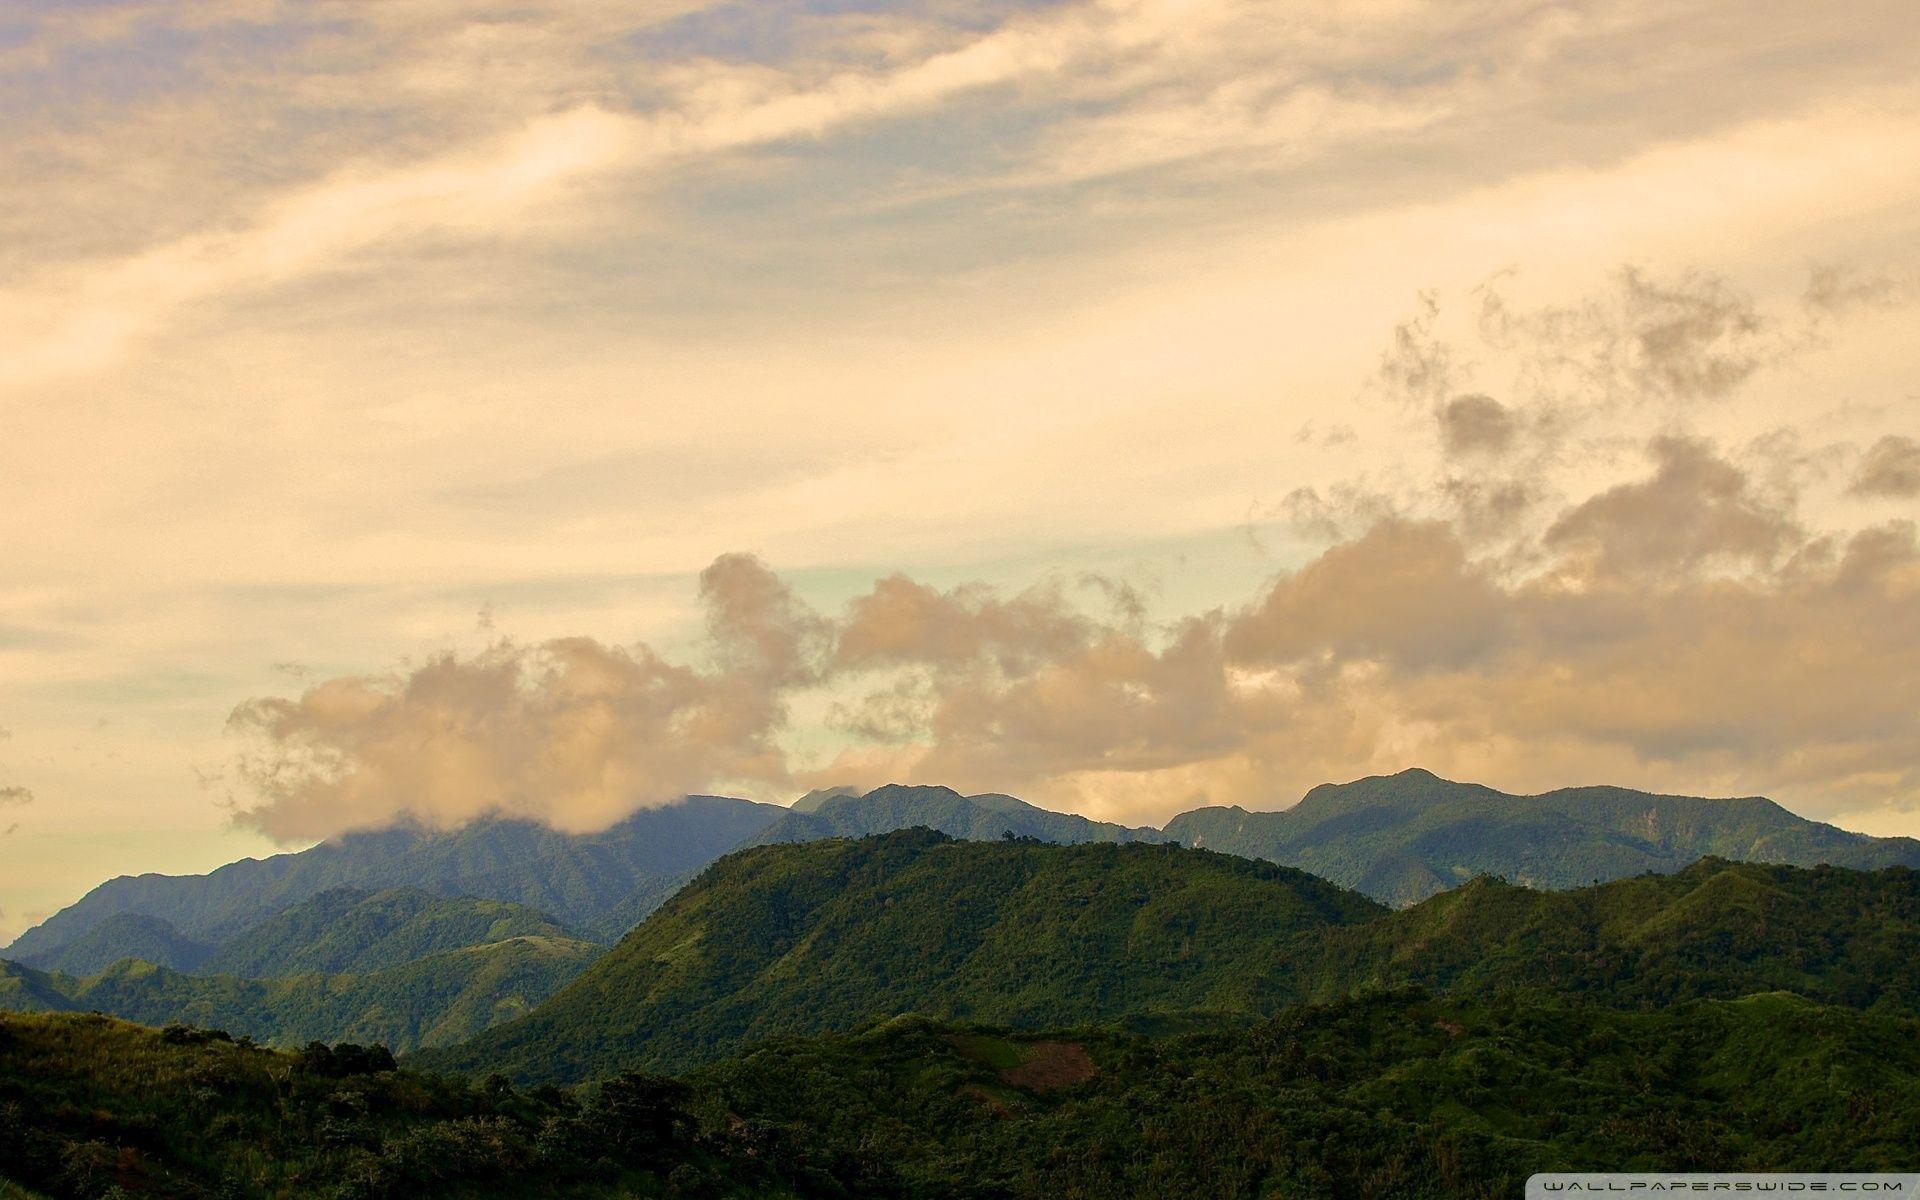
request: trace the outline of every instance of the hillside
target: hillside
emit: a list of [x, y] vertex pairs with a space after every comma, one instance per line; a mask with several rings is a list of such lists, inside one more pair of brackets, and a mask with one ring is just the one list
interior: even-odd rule
[[413, 887], [370, 892], [347, 888], [330, 890], [281, 912], [210, 953], [196, 973], [268, 978], [305, 973], [363, 973], [397, 966], [434, 954], [521, 937], [580, 939], [543, 914], [511, 902], [437, 896]]
[[214, 948], [181, 935], [167, 920], [144, 914], [125, 912], [114, 914], [71, 941], [55, 947], [45, 953], [24, 956], [18, 961], [41, 970], [76, 975], [93, 974], [122, 959], [135, 958], [185, 971], [199, 970]]
[[399, 1050], [456, 1043], [476, 1035], [489, 1026], [524, 1013], [569, 982], [605, 950], [596, 944], [552, 936], [527, 936], [439, 953], [389, 968], [358, 974], [307, 973], [266, 980], [219, 975], [189, 975], [137, 960], [124, 960], [86, 979], [13, 968], [16, 989], [10, 994], [0, 980], [0, 1008], [92, 1010], [149, 1025], [188, 1024], [220, 1029], [272, 1045], [295, 1046], [316, 1040], [374, 1042]]
[[449, 832], [398, 829], [351, 834], [299, 852], [229, 864], [205, 875], [120, 877], [107, 882], [15, 940], [0, 956], [16, 960], [47, 957], [118, 913], [134, 913], [165, 919], [182, 936], [204, 943], [226, 942], [277, 913], [323, 892], [342, 887], [375, 890], [406, 885], [445, 896], [472, 896], [524, 904], [588, 935], [613, 940], [638, 916], [630, 898], [637, 892], [660, 897], [659, 883], [695, 872], [766, 827], [787, 810], [775, 806], [719, 797], [693, 796], [678, 804], [642, 810], [599, 834], [569, 835], [530, 821], [486, 820]]
[[1674, 875], [1649, 875], [1571, 891], [1543, 892], [1482, 878], [1365, 925], [1327, 931], [1296, 964], [1296, 983], [1276, 979], [1271, 986], [1305, 998], [1330, 999], [1359, 988], [1407, 984], [1478, 993], [1523, 989], [1597, 997], [1612, 1003], [1659, 1005], [1700, 997], [1733, 997], [1760, 991], [1786, 991], [1830, 1003], [1920, 1013], [1920, 975], [1907, 966], [1920, 954], [1920, 873], [1900, 866], [1867, 873], [1825, 866], [1811, 869], [1705, 859]]
[[677, 1080], [632, 1075], [572, 1096], [392, 1071], [382, 1059], [347, 1047], [300, 1055], [249, 1048], [183, 1030], [160, 1032], [82, 1014], [0, 1015], [0, 1171], [56, 1200], [92, 1200], [109, 1192], [263, 1200], [298, 1197], [891, 1197], [900, 1200], [999, 1200], [1423, 1196], [1439, 1200], [1515, 1195], [1534, 1170], [1907, 1170], [1920, 1154], [1920, 1022], [1769, 994], [1640, 1012], [1548, 999], [1443, 997], [1398, 990], [1292, 1009], [1247, 1029], [1152, 1040], [1099, 1031], [1016, 1032], [903, 1017], [845, 1035], [778, 1039]]
[[1010, 796], [995, 794], [965, 796], [950, 788], [935, 786], [886, 785], [860, 795], [848, 789], [822, 789], [803, 797], [779, 819], [746, 844], [755, 845], [801, 842], [836, 837], [861, 837], [921, 826], [964, 840], [994, 840], [1009, 834], [1063, 844], [1098, 842], [1164, 842], [1172, 839], [1157, 829], [1128, 827], [1037, 807]]
[[1763, 798], [1717, 799], [1657, 795], [1610, 787], [1571, 788], [1535, 796], [1509, 795], [1481, 785], [1452, 782], [1419, 770], [1315, 787], [1291, 810], [1253, 813], [1236, 807], [1197, 809], [1172, 818], [1164, 831], [1181, 844], [1296, 866], [1391, 904], [1409, 904], [1485, 873], [1537, 888], [1570, 888], [1644, 873], [1677, 871], [1703, 857], [1812, 866], [1823, 863], [1865, 870], [1894, 865], [1920, 867], [1920, 840], [1871, 837], [1804, 819]]
[[22, 964], [0, 960], [0, 1011], [29, 1012], [69, 1011], [75, 1007], [73, 1001], [64, 993], [57, 978]]
[[1277, 966], [1292, 936], [1382, 915], [1377, 904], [1302, 873], [1252, 861], [1158, 845], [1051, 845], [1028, 841], [960, 842], [926, 831], [904, 831], [857, 841], [833, 840], [752, 849], [732, 854], [685, 888], [575, 982], [526, 1018], [491, 1031], [466, 1047], [421, 1057], [436, 1069], [501, 1070], [528, 1079], [584, 1078], [636, 1066], [656, 1067], [708, 1059], [770, 1034], [851, 1028], [868, 1017], [910, 1011], [974, 1020], [1031, 1025], [1087, 1022], [1165, 1012], [1248, 1012], [1260, 1006], [1249, 984]]
[[1901, 867], [1870, 873], [1705, 861], [1675, 875], [1652, 875], [1569, 892], [1537, 892], [1485, 878], [1395, 913], [1299, 872], [1171, 846], [956, 842], [922, 830], [853, 841], [828, 841], [741, 851], [716, 865], [529, 1018], [494, 1028], [470, 1045], [420, 1057], [429, 1066], [541, 1079], [587, 1079], [636, 1065], [656, 1068], [702, 1061], [771, 1034], [851, 1029], [866, 1017], [908, 1013], [1035, 1027], [1112, 1021], [1142, 1031], [1170, 1031], [1259, 1018], [1289, 1003], [1408, 983], [1481, 994], [1510, 989], [1597, 996], [1636, 1005], [1782, 989], [1832, 1003], [1920, 1012], [1920, 983], [1907, 966], [1920, 952], [1920, 874]]

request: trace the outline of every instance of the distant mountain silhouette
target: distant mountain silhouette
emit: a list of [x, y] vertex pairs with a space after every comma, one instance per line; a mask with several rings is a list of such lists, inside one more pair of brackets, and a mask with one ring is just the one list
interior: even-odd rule
[[1154, 828], [1133, 828], [1041, 808], [1006, 795], [992, 793], [968, 796], [946, 787], [889, 784], [858, 795], [850, 789], [825, 789], [807, 794], [782, 817], [746, 843], [752, 845], [799, 842], [831, 837], [862, 837], [906, 828], [923, 827], [966, 840], [993, 840], [1010, 834], [1065, 844], [1093, 842], [1164, 842], [1172, 839]]
[[122, 959], [137, 959], [184, 971], [196, 971], [215, 950], [211, 945], [184, 937], [165, 918], [134, 912], [115, 913], [70, 941], [57, 945], [45, 953], [22, 955], [17, 961], [36, 969], [78, 975], [91, 975]]
[[1812, 866], [1824, 863], [1867, 870], [1888, 865], [1920, 866], [1920, 842], [1910, 838], [1876, 838], [1801, 818], [1766, 798], [1711, 799], [1653, 794], [1612, 787], [1576, 787], [1533, 796], [1510, 795], [1481, 785], [1444, 780], [1425, 769], [1315, 787], [1294, 808], [1270, 813], [1218, 806], [1182, 813], [1168, 822], [1164, 831], [1182, 844], [1296, 866], [1394, 905], [1411, 903], [1485, 873], [1537, 888], [1568, 888], [1645, 873], [1677, 871], [1703, 857]]
[[472, 896], [524, 904], [592, 936], [613, 940], [682, 880], [787, 813], [781, 807], [721, 797], [693, 796], [680, 803], [641, 810], [603, 832], [573, 836], [526, 820], [483, 820], [447, 833], [404, 828], [347, 835], [296, 853], [240, 861], [198, 876], [128, 875], [103, 883], [77, 902], [21, 935], [0, 957], [46, 961], [115, 915], [130, 913], [162, 919], [182, 938], [210, 945], [227, 941], [289, 907], [335, 888], [380, 889], [404, 885], [445, 896]]

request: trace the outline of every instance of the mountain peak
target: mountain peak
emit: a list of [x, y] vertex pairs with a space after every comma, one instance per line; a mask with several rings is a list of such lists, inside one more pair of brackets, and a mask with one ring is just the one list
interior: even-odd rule
[[813, 813], [828, 802], [836, 799], [858, 797], [861, 793], [857, 787], [841, 785], [813, 789], [797, 799], [789, 806], [791, 812]]

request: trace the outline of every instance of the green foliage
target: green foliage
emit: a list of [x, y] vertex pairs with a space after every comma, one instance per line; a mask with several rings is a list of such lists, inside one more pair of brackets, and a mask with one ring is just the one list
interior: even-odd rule
[[1910, 967], [1920, 953], [1920, 873], [1900, 866], [1867, 873], [1831, 867], [1806, 869], [1704, 859], [1676, 875], [1649, 875], [1569, 892], [1539, 892], [1484, 878], [1361, 927], [1329, 931], [1302, 957], [1293, 994], [1325, 1000], [1363, 986], [1408, 983], [1468, 992], [1520, 988], [1589, 995], [1647, 1006], [1700, 997], [1729, 997], [1764, 991], [1788, 991], [1826, 1002], [1920, 1013], [1920, 974]]
[[188, 975], [136, 960], [123, 961], [88, 979], [46, 975], [10, 964], [0, 964], [0, 1008], [23, 1010], [92, 1010], [151, 1025], [182, 1023], [225, 1029], [273, 1045], [293, 1047], [318, 1039], [378, 1042], [403, 1050], [461, 1042], [498, 1022], [521, 1015], [562, 987], [605, 951], [598, 945], [560, 937], [526, 936], [445, 952], [367, 974], [306, 974], [267, 980]]
[[421, 1062], [445, 1069], [500, 1070], [522, 1079], [574, 1080], [634, 1067], [670, 1068], [714, 1057], [771, 1034], [851, 1028], [869, 1017], [911, 1012], [1015, 1024], [1075, 1023], [1149, 1012], [1250, 1011], [1259, 1000], [1248, 987], [1278, 967], [1291, 934], [1374, 918], [1384, 911], [1362, 897], [1285, 867], [1159, 845], [1050, 845], [1029, 841], [957, 842], [923, 829], [855, 841], [835, 840], [752, 849], [730, 856], [681, 892], [571, 985], [527, 1018], [493, 1030], [465, 1048], [427, 1055]]
[[1541, 893], [1483, 878], [1397, 913], [1289, 869], [1169, 846], [954, 842], [924, 830], [853, 841], [838, 840], [746, 850], [718, 863], [574, 982], [525, 1018], [490, 1029], [469, 1044], [419, 1056], [431, 1068], [505, 1072], [520, 1079], [576, 1081], [631, 1067], [676, 1068], [721, 1056], [768, 1035], [852, 1029], [867, 1019], [909, 1013], [1032, 1027], [1104, 1022], [1155, 1035], [1248, 1023], [1302, 1000], [1331, 999], [1361, 988], [1411, 983], [1458, 992], [1521, 990], [1590, 995], [1638, 1005], [1784, 989], [1842, 1005], [1920, 1012], [1920, 874], [1902, 867], [1870, 873], [1704, 861], [1676, 875], [1650, 875], [1576, 891]]
[[[1920, 1099], [1920, 1024], [1773, 995], [1633, 1013], [1582, 1003], [1498, 996], [1438, 999], [1407, 990], [1371, 993], [1333, 1005], [1298, 1007], [1252, 1029], [1151, 1042], [1105, 1033], [997, 1036], [906, 1018], [854, 1035], [777, 1041], [694, 1076], [715, 1105], [746, 1120], [811, 1131], [827, 1152], [860, 1150], [887, 1164], [905, 1195], [1003, 1197], [1517, 1196], [1528, 1173], [1551, 1169], [1727, 1170], [1902, 1169], [1920, 1153], [1920, 1130], [1905, 1107]], [[1078, 1071], [1057, 1070], [1063, 1058], [1089, 1064]]]
[[1279, 812], [1250, 812], [1236, 807], [1198, 809], [1172, 818], [1165, 832], [1182, 844], [1293, 865], [1392, 904], [1412, 903], [1485, 873], [1537, 888], [1571, 888], [1648, 872], [1674, 872], [1703, 857], [1811, 866], [1823, 863], [1866, 870], [1895, 865], [1920, 867], [1920, 843], [1911, 838], [1875, 838], [1806, 820], [1761, 797], [1723, 800], [1657, 795], [1610, 787], [1572, 788], [1534, 796], [1509, 795], [1480, 785], [1452, 782], [1419, 770], [1314, 788], [1296, 807]]
[[538, 911], [505, 901], [437, 896], [417, 888], [401, 887], [370, 893], [356, 889], [332, 889], [280, 913], [215, 950], [204, 962], [203, 972], [259, 979], [310, 973], [363, 973], [398, 966], [435, 954], [523, 937], [580, 939]]
[[181, 970], [197, 970], [205, 961], [213, 948], [183, 936], [165, 919], [136, 913], [116, 913], [70, 942], [22, 960], [24, 964], [40, 970], [79, 976], [94, 974], [123, 959], [135, 958]]
[[172, 1037], [99, 1017], [65, 1014], [0, 1016], [0, 1163], [13, 1180], [55, 1200], [90, 1200], [107, 1193], [229, 1198], [745, 1196], [1121, 1200], [1125, 1198], [1461, 1198], [1517, 1195], [1526, 1174], [1545, 1169], [1904, 1170], [1920, 1153], [1920, 1021], [1771, 994], [1637, 1011], [1515, 993], [1435, 998], [1416, 989], [1375, 990], [1329, 1005], [1295, 1006], [1249, 1028], [1154, 1040], [1101, 1030], [1025, 1033], [904, 1016], [849, 1034], [777, 1039], [679, 1079], [628, 1073], [580, 1094], [393, 1071], [365, 1048], [322, 1047], [295, 1054], [252, 1049], [215, 1037]]

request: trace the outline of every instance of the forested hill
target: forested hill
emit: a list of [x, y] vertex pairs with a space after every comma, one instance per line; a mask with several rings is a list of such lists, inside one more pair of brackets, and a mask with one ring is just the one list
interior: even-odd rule
[[189, 975], [130, 958], [84, 978], [44, 972], [0, 961], [0, 1010], [98, 1012], [154, 1026], [182, 1024], [216, 1028], [269, 1045], [298, 1046], [315, 1040], [379, 1043], [398, 1051], [462, 1042], [497, 1022], [523, 1014], [562, 987], [605, 951], [600, 944], [547, 935], [528, 935], [446, 951], [364, 973], [301, 973], [273, 979], [248, 979], [225, 975]]
[[[1294, 1009], [1247, 1029], [1151, 1040], [1105, 1031], [1012, 1032], [903, 1017], [845, 1035], [777, 1039], [677, 1080], [631, 1075], [574, 1095], [393, 1071], [384, 1056], [348, 1046], [278, 1054], [179, 1029], [161, 1032], [84, 1014], [0, 1015], [0, 1197], [40, 1194], [58, 1200], [141, 1195], [267, 1200], [362, 1197], [606, 1200], [621, 1196], [934, 1200], [1085, 1200], [1421, 1197], [1446, 1200], [1519, 1195], [1528, 1174], [1542, 1170], [1905, 1170], [1920, 1156], [1920, 1021], [1826, 1006], [1779, 994], [1634, 1011], [1550, 998], [1427, 996], [1398, 990]], [[6, 1176], [35, 1190], [10, 1193]]]
[[527, 937], [581, 941], [580, 936], [527, 906], [501, 901], [437, 896], [416, 888], [402, 887], [373, 892], [338, 888], [287, 909], [220, 947], [205, 960], [200, 971], [252, 978], [270, 978], [303, 973], [368, 972], [398, 966], [433, 954]]
[[1920, 842], [1910, 838], [1878, 838], [1807, 820], [1764, 798], [1716, 799], [1661, 795], [1610, 787], [1571, 788], [1532, 796], [1512, 795], [1477, 784], [1454, 782], [1418, 769], [1314, 788], [1293, 808], [1265, 813], [1233, 807], [1201, 808], [1169, 820], [1164, 831], [1182, 844], [1293, 865], [1392, 904], [1409, 904], [1486, 873], [1538, 888], [1568, 888], [1641, 874], [1677, 871], [1703, 857], [1809, 866], [1828, 864], [1865, 870], [1892, 865], [1920, 867]]
[[351, 835], [296, 854], [238, 862], [203, 876], [144, 876], [113, 879], [24, 935], [0, 955], [81, 974], [130, 956], [185, 970], [196, 970], [226, 942], [314, 895], [344, 887], [370, 892], [404, 885], [442, 896], [468, 896], [524, 904], [595, 940], [614, 941], [704, 866], [734, 848], [928, 827], [958, 838], [992, 840], [1009, 833], [1058, 843], [1170, 841], [1300, 868], [1393, 905], [1405, 905], [1487, 873], [1540, 888], [1567, 888], [1654, 871], [1675, 872], [1703, 856], [1803, 865], [1920, 866], [1920, 842], [1905, 838], [1874, 838], [1803, 819], [1765, 799], [1701, 799], [1594, 786], [1520, 797], [1414, 770], [1313, 789], [1296, 807], [1275, 813], [1211, 807], [1180, 814], [1162, 830], [1124, 826], [1044, 809], [998, 793], [965, 795], [945, 787], [888, 785], [862, 793], [850, 788], [821, 789], [788, 808], [708, 796], [641, 811], [601, 833], [571, 836], [529, 822], [489, 820], [447, 833], [401, 829]]
[[1153, 844], [1050, 845], [1033, 841], [963, 842], [918, 829], [858, 840], [832, 840], [749, 849], [727, 857], [684, 889], [577, 980], [527, 1017], [497, 1028], [469, 1045], [422, 1059], [437, 1067], [508, 1072], [529, 1079], [590, 1077], [629, 1067], [675, 1065], [717, 1057], [751, 1040], [774, 1034], [850, 1028], [871, 1016], [910, 1012], [1025, 1025], [1089, 1022], [1155, 1012], [1248, 1012], [1258, 1004], [1254, 983], [1278, 970], [1294, 936], [1380, 917], [1386, 911], [1370, 900], [1304, 873], [1249, 860]]
[[718, 863], [569, 986], [522, 1019], [492, 1028], [467, 1045], [420, 1056], [425, 1065], [538, 1080], [584, 1080], [634, 1066], [673, 1067], [709, 1059], [773, 1034], [849, 1029], [872, 1017], [909, 1013], [1036, 1027], [1116, 1020], [1134, 1029], [1175, 1029], [1251, 1020], [1295, 1002], [1406, 982], [1462, 992], [1575, 993], [1632, 1005], [1779, 990], [1854, 1006], [1920, 1011], [1920, 874], [1901, 867], [1869, 873], [1704, 861], [1673, 876], [1652, 875], [1564, 893], [1540, 893], [1485, 878], [1397, 913], [1301, 872], [1173, 846], [956, 842], [922, 831], [830, 841], [744, 850]]

